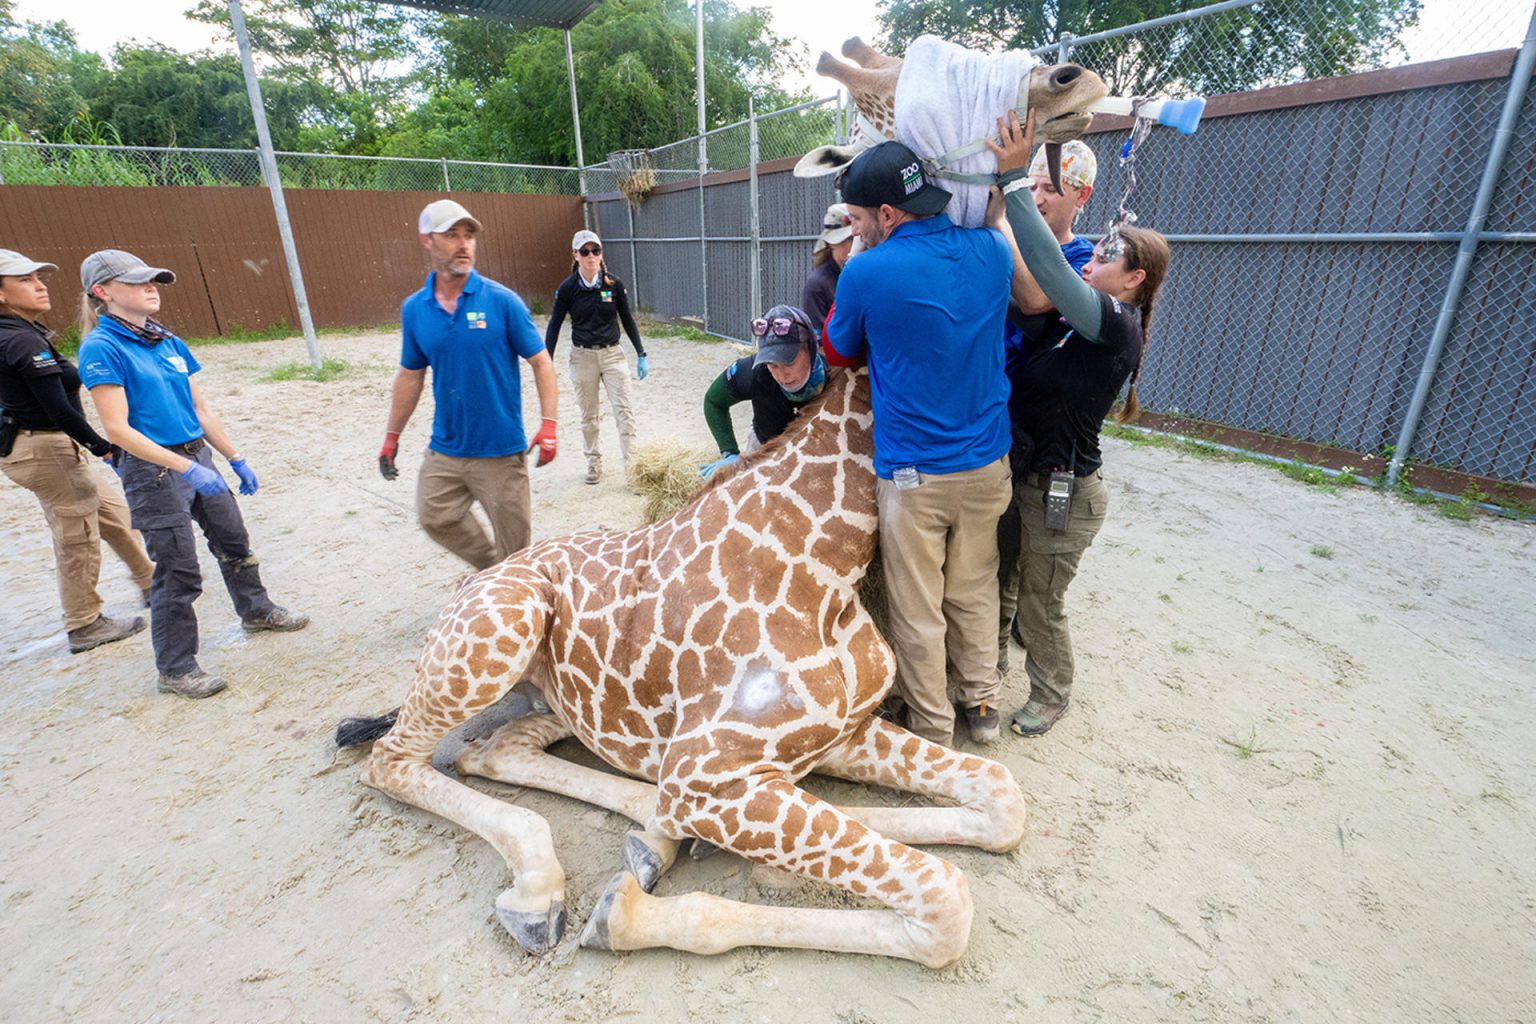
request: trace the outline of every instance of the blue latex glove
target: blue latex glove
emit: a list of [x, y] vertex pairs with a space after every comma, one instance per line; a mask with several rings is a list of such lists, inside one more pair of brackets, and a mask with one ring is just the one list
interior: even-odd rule
[[649, 372], [648, 357], [643, 354], [637, 358], [636, 370], [637, 378], [641, 380], [645, 379]]
[[230, 461], [230, 466], [240, 480], [239, 492], [243, 495], [253, 495], [258, 492], [259, 485], [256, 475], [249, 467], [245, 459]]
[[188, 481], [199, 494], [210, 496], [228, 493], [229, 489], [226, 482], [219, 473], [199, 463], [194, 461], [185, 472], [180, 474], [183, 479]]
[[736, 462], [740, 457], [738, 453], [726, 453], [714, 462], [700, 466], [699, 475], [706, 480], [710, 479], [717, 471]]

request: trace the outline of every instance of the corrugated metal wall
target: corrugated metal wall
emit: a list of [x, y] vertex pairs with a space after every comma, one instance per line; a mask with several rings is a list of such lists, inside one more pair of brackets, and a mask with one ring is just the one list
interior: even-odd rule
[[[1140, 393], [1144, 407], [1161, 413], [1375, 455], [1396, 443], [1456, 260], [1456, 239], [1270, 240], [1269, 235], [1457, 233], [1464, 228], [1508, 87], [1513, 53], [1509, 51], [1214, 99], [1199, 132], [1186, 138], [1160, 128], [1136, 155], [1137, 187], [1128, 202], [1143, 223], [1174, 237], [1172, 267], [1158, 307]], [[1536, 480], [1536, 249], [1528, 242], [1483, 242], [1410, 456], [1416, 460], [1517, 484]], [[698, 282], [697, 189], [682, 183], [650, 198], [634, 214], [636, 237], [690, 236], [691, 243], [638, 242], [641, 305], [663, 315], [701, 317], [715, 333], [743, 339], [749, 319], [750, 244], [710, 240], [707, 304]], [[759, 177], [762, 236], [813, 235], [833, 194], [831, 178], [797, 179], [776, 164]], [[1528, 99], [1485, 230], [1492, 232], [1536, 231], [1536, 103]], [[1099, 159], [1099, 184], [1076, 229], [1092, 237], [1101, 233], [1121, 201], [1127, 179], [1117, 160], [1129, 122], [1122, 118], [1087, 138]], [[810, 240], [761, 244], [762, 305], [797, 301], [809, 265]], [[739, 174], [705, 179], [710, 238], [749, 234], [748, 186]], [[604, 195], [593, 204], [610, 248], [628, 251], [624, 202]]]
[[[164, 318], [178, 333], [191, 337], [208, 337], [284, 323], [297, 330], [297, 318], [269, 196], [263, 189], [210, 187], [144, 188], [5, 186], [0, 211], [0, 245], [58, 265], [61, 271], [48, 278], [54, 309], [48, 324], [58, 329], [70, 323], [79, 302], [78, 266], [96, 248], [123, 248], [177, 273], [178, 281], [165, 292]], [[422, 283], [427, 267], [415, 230], [419, 210], [440, 193], [297, 190], [285, 192], [314, 321], [320, 327], [377, 325], [396, 321], [401, 300]], [[569, 271], [569, 238], [582, 224], [580, 197], [483, 194], [455, 194], [484, 226], [477, 262], [481, 271], [513, 288], [532, 304], [548, 309], [556, 285]]]

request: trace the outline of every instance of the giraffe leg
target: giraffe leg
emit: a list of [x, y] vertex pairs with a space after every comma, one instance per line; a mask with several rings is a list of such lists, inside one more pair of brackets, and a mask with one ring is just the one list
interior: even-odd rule
[[396, 799], [441, 816], [485, 838], [512, 869], [515, 882], [495, 900], [498, 919], [523, 949], [537, 953], [553, 948], [564, 932], [564, 873], [556, 858], [548, 823], [537, 814], [476, 791], [433, 768], [430, 760], [437, 742], [452, 729], [499, 699], [532, 662], [547, 619], [549, 598], [537, 579], [526, 577], [527, 569], [510, 565], [494, 575], [475, 577], [457, 594], [428, 638], [415, 680], [393, 728], [375, 744], [362, 769], [362, 782]]
[[648, 893], [675, 860], [681, 843], [652, 826], [656, 808], [656, 785], [588, 768], [547, 753], [547, 748], [573, 732], [553, 714], [515, 719], [484, 739], [471, 743], [455, 764], [459, 772], [568, 796], [624, 816], [643, 827], [627, 834], [624, 849], [625, 864]]
[[711, 955], [745, 945], [820, 949], [901, 957], [936, 968], [958, 961], [967, 944], [973, 909], [967, 881], [959, 870], [941, 858], [885, 838], [842, 811], [798, 788], [781, 775], [755, 775], [704, 790], [699, 779], [670, 780], [662, 786], [662, 804], [673, 809], [665, 824], [683, 834], [694, 835], [757, 862], [829, 883], [846, 891], [887, 904], [886, 910], [834, 910], [757, 906], [700, 893], [664, 898], [647, 895], [627, 871], [613, 879], [581, 934], [582, 945], [621, 950], [664, 947]]
[[902, 63], [902, 58], [889, 56], [876, 50], [860, 37], [852, 37], [844, 42], [840, 50], [844, 56], [866, 69], [881, 69], [893, 67], [899, 68]]
[[1026, 815], [1023, 793], [1009, 770], [998, 762], [958, 752], [922, 738], [872, 715], [842, 744], [832, 749], [812, 771], [828, 776], [958, 801], [960, 807], [846, 807], [846, 812], [882, 834], [907, 843], [967, 845], [1002, 854], [1016, 848], [1023, 838]]

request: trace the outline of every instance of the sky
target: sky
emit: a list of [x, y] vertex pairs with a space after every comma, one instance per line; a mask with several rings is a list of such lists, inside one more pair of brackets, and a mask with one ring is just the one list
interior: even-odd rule
[[[107, 54], [116, 44], [133, 39], [153, 40], [187, 52], [215, 44], [213, 28], [183, 17], [195, 0], [136, 0], [126, 9], [120, 0], [17, 0], [17, 16], [22, 20], [40, 21], [63, 20], [72, 25], [83, 48]], [[1405, 40], [1412, 58], [1422, 59], [1519, 45], [1531, 16], [1532, 0], [1425, 0], [1419, 26]], [[876, 35], [876, 0], [743, 0], [742, 5], [763, 6], [773, 11], [775, 32], [804, 43], [812, 64], [821, 49], [836, 51], [843, 40], [853, 35]], [[809, 85], [819, 93], [830, 94], [834, 87], [808, 70], [801, 76], [788, 76], [787, 86]], [[1470, 34], [1480, 45], [1466, 46]]]

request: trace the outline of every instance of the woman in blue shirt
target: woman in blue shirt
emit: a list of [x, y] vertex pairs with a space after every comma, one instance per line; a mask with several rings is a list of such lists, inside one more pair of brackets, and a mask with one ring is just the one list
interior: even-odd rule
[[308, 618], [274, 605], [262, 584], [239, 508], [223, 477], [213, 468], [210, 447], [224, 456], [239, 479], [241, 494], [256, 494], [258, 479], [229, 439], [220, 420], [202, 394], [195, 376], [202, 367], [181, 340], [152, 318], [160, 309], [158, 285], [174, 283], [175, 275], [118, 249], [90, 254], [82, 264], [81, 376], [90, 392], [110, 441], [123, 450], [121, 473], [133, 526], [142, 532], [155, 568], [150, 590], [151, 632], [161, 691], [189, 698], [207, 697], [225, 688], [225, 682], [197, 665], [198, 633], [193, 604], [202, 588], [192, 524], [196, 520], [219, 566], [226, 586], [246, 631], [292, 631], [307, 626]]

